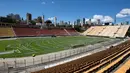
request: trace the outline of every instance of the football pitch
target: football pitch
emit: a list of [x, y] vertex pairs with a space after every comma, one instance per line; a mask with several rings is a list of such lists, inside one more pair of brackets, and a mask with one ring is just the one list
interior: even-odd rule
[[[0, 54], [0, 58], [4, 58], [19, 57], [31, 56], [35, 54], [36, 56], [42, 54], [50, 53], [64, 50], [69, 49], [70, 49], [73, 47], [71, 46], [83, 44], [86, 45], [88, 45], [97, 43], [109, 40], [109, 38], [95, 37], [78, 36], [71, 36], [69, 37], [43, 37], [39, 38], [41, 37], [35, 38], [19, 38], [15, 40], [1, 40], [0, 43], [0, 53], [4, 53], [5, 54]], [[10, 53], [5, 53], [8, 52]]]

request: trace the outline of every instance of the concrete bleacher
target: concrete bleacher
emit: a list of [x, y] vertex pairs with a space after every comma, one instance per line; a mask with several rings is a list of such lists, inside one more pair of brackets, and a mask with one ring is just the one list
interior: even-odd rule
[[94, 34], [98, 31], [96, 31], [97, 27], [96, 26], [92, 28], [94, 29], [88, 34], [91, 35], [96, 35]]
[[13, 28], [16, 35], [17, 36], [37, 36], [38, 32], [39, 31], [33, 28]]
[[78, 33], [75, 29], [63, 29], [70, 35], [75, 36], [79, 35], [79, 31]]
[[0, 28], [0, 37], [11, 37], [15, 36], [15, 35], [12, 28], [6, 27], [8, 28]]
[[123, 25], [119, 26], [93, 26], [89, 28], [89, 29], [82, 33], [84, 35], [98, 36], [102, 36], [111, 37], [123, 37], [121, 38], [125, 37], [126, 34], [129, 28], [129, 26], [127, 25]]
[[114, 37], [124, 37], [126, 34], [129, 28], [129, 26], [127, 25], [123, 26], [121, 26], [118, 30]]
[[117, 33], [121, 26], [115, 26], [110, 28], [111, 30], [110, 34], [107, 36], [111, 37], [115, 37], [113, 36]]
[[118, 30], [119, 27], [120, 29], [120, 26], [108, 26], [98, 35], [103, 36], [105, 36], [114, 37], [114, 36]]
[[96, 36], [100, 34], [100, 32], [102, 32], [105, 27], [106, 26], [95, 26], [93, 30], [89, 35], [95, 35]]
[[63, 29], [52, 29], [51, 32], [51, 34], [53, 34], [57, 36], [64, 36], [68, 35], [66, 31]]
[[130, 60], [129, 60], [124, 64], [116, 71], [114, 72], [117, 73], [126, 73], [129, 68], [130, 70]]
[[86, 31], [81, 34], [85, 35], [87, 34], [88, 36], [94, 28], [95, 27], [90, 27], [90, 28], [86, 30]]
[[31, 28], [13, 28], [14, 32], [15, 32], [16, 36], [47, 36], [51, 35], [62, 36], [66, 36], [75, 35], [79, 35], [77, 31], [74, 30], [76, 29], [45, 29]]

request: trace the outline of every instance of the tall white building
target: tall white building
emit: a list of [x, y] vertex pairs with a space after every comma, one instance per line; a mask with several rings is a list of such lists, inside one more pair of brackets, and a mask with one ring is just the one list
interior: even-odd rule
[[44, 15], [42, 15], [42, 22], [41, 29], [42, 29], [44, 25], [45, 27], [44, 22]]
[[57, 18], [55, 16], [54, 18], [54, 26], [56, 27], [57, 22]]

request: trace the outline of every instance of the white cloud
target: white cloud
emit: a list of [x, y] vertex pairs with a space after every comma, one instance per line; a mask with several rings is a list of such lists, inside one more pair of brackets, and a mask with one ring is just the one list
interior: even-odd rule
[[93, 23], [97, 23], [97, 19], [93, 19], [95, 18], [91, 19], [92, 24]]
[[94, 15], [93, 18], [98, 20], [98, 19], [102, 20], [103, 19], [103, 15]]
[[86, 23], [88, 21], [90, 20], [87, 18], [85, 18]]
[[50, 17], [50, 18], [47, 19], [49, 20], [54, 20], [54, 17]]
[[42, 2], [41, 4], [46, 4], [46, 2]]
[[104, 16], [104, 19], [102, 21], [106, 23], [109, 22], [113, 22], [114, 20], [112, 17], [108, 16]]
[[119, 18], [123, 18], [129, 16], [130, 16], [130, 8], [126, 8], [122, 9], [119, 13], [117, 13], [116, 17]]
[[128, 17], [126, 16], [128, 15], [124, 15], [120, 13], [119, 13], [115, 16], [118, 18]]
[[108, 22], [113, 22], [114, 20], [112, 17], [108, 16], [98, 15], [94, 15], [92, 19], [91, 20], [92, 23], [97, 23], [99, 19], [101, 22], [107, 23]]
[[124, 8], [126, 9], [123, 9], [119, 12], [122, 14], [126, 15], [130, 15], [130, 9], [128, 8]]

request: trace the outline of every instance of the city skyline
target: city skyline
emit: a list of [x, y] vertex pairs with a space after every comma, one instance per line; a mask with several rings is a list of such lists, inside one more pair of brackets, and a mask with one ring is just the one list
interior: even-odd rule
[[[129, 0], [97, 0], [98, 1], [92, 0], [93, 1], [89, 0], [88, 1], [84, 0], [66, 0], [63, 1], [59, 0], [18, 0], [20, 1], [14, 0], [11, 1], [7, 0], [1, 0], [0, 6], [2, 10], [0, 13], [0, 16], [5, 16], [10, 13], [21, 14], [19, 15], [25, 19], [26, 19], [26, 13], [31, 13], [33, 19], [39, 17], [37, 16], [42, 16], [44, 13], [46, 20], [51, 17], [57, 17], [58, 22], [62, 20], [65, 21], [71, 21], [71, 23], [76, 20], [79, 19], [85, 18], [88, 19], [96, 19], [98, 18], [104, 21], [112, 21], [113, 18], [113, 22], [116, 15], [121, 18], [118, 18], [117, 21], [118, 22], [127, 20], [130, 21], [130, 9]], [[124, 9], [126, 10], [123, 10]]]

